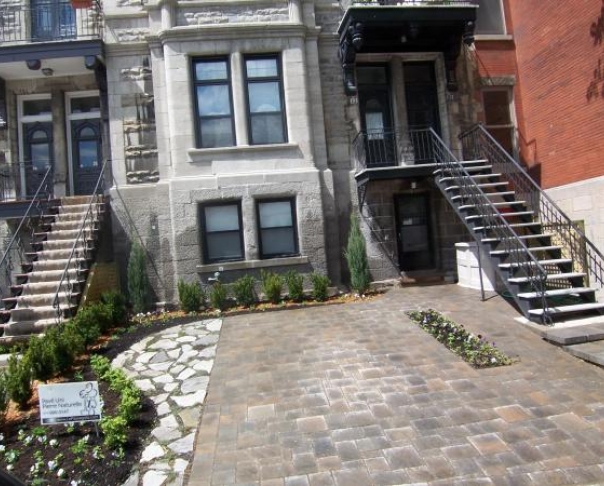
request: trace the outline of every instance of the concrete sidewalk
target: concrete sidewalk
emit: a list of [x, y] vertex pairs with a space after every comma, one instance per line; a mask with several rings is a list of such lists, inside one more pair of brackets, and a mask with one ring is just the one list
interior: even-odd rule
[[[188, 482], [189, 486], [216, 485], [357, 485], [420, 484], [443, 485], [604, 484], [604, 370], [583, 362], [548, 343], [514, 320], [519, 314], [498, 296], [481, 303], [478, 292], [451, 285], [397, 289], [372, 302], [240, 316], [224, 320]], [[434, 307], [474, 332], [480, 333], [520, 361], [512, 366], [482, 370], [474, 370], [407, 319], [404, 312], [408, 309]]]

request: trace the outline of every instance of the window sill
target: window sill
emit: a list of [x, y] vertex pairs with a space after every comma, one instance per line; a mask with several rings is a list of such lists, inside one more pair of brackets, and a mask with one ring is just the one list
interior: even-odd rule
[[474, 36], [474, 40], [478, 42], [481, 41], [511, 41], [513, 40], [513, 36], [508, 34], [477, 34]]
[[307, 256], [295, 256], [293, 257], [276, 258], [263, 260], [250, 260], [230, 262], [197, 265], [196, 269], [198, 273], [204, 273], [225, 272], [239, 270], [249, 270], [261, 268], [266, 268], [282, 266], [299, 265], [308, 264], [309, 260]]
[[275, 151], [297, 149], [299, 144], [293, 143], [282, 143], [280, 144], [250, 145], [246, 145], [212, 148], [194, 148], [188, 149], [188, 154], [195, 163], [195, 158], [197, 158], [209, 155], [219, 154], [223, 155], [228, 154], [238, 154], [252, 152], [258, 152]]

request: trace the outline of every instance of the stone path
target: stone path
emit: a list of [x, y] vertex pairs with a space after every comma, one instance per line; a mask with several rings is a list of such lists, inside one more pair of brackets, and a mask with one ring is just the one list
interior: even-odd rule
[[[434, 486], [604, 484], [604, 371], [568, 355], [514, 320], [519, 314], [499, 296], [481, 303], [478, 292], [451, 285], [447, 286], [395, 289], [372, 302], [230, 317], [224, 320], [187, 486], [245, 485], [278, 486], [355, 486], [417, 484]], [[482, 370], [473, 369], [410, 321], [405, 314], [407, 309], [435, 307], [476, 334], [483, 334], [519, 361], [512, 366]]]
[[183, 484], [184, 474], [192, 458], [195, 435], [200, 419], [221, 327], [221, 320], [216, 319], [175, 326], [145, 338], [114, 359], [112, 366], [124, 369], [137, 385], [156, 405], [160, 423], [151, 433], [150, 442], [143, 451], [141, 461], [124, 486], [155, 486], [168, 485], [179, 486]]

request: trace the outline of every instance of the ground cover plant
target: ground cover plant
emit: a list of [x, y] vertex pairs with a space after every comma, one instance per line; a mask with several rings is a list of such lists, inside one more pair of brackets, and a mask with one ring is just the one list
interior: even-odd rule
[[502, 366], [511, 364], [513, 360], [507, 356], [481, 335], [475, 335], [467, 331], [462, 325], [458, 324], [447, 318], [437, 311], [432, 309], [407, 312], [408, 317], [452, 351], [474, 367], [479, 368]]

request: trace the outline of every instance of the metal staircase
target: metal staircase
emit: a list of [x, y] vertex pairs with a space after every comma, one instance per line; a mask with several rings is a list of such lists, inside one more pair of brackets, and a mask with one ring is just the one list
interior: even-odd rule
[[434, 173], [436, 184], [474, 237], [482, 253], [488, 255], [506, 288], [525, 317], [548, 324], [555, 321], [604, 314], [604, 304], [596, 302], [596, 291], [603, 286], [604, 257], [579, 229], [534, 182], [521, 166], [507, 154], [482, 126], [478, 125], [462, 135], [464, 163], [458, 160], [437, 135], [433, 132], [434, 154], [439, 167]]

